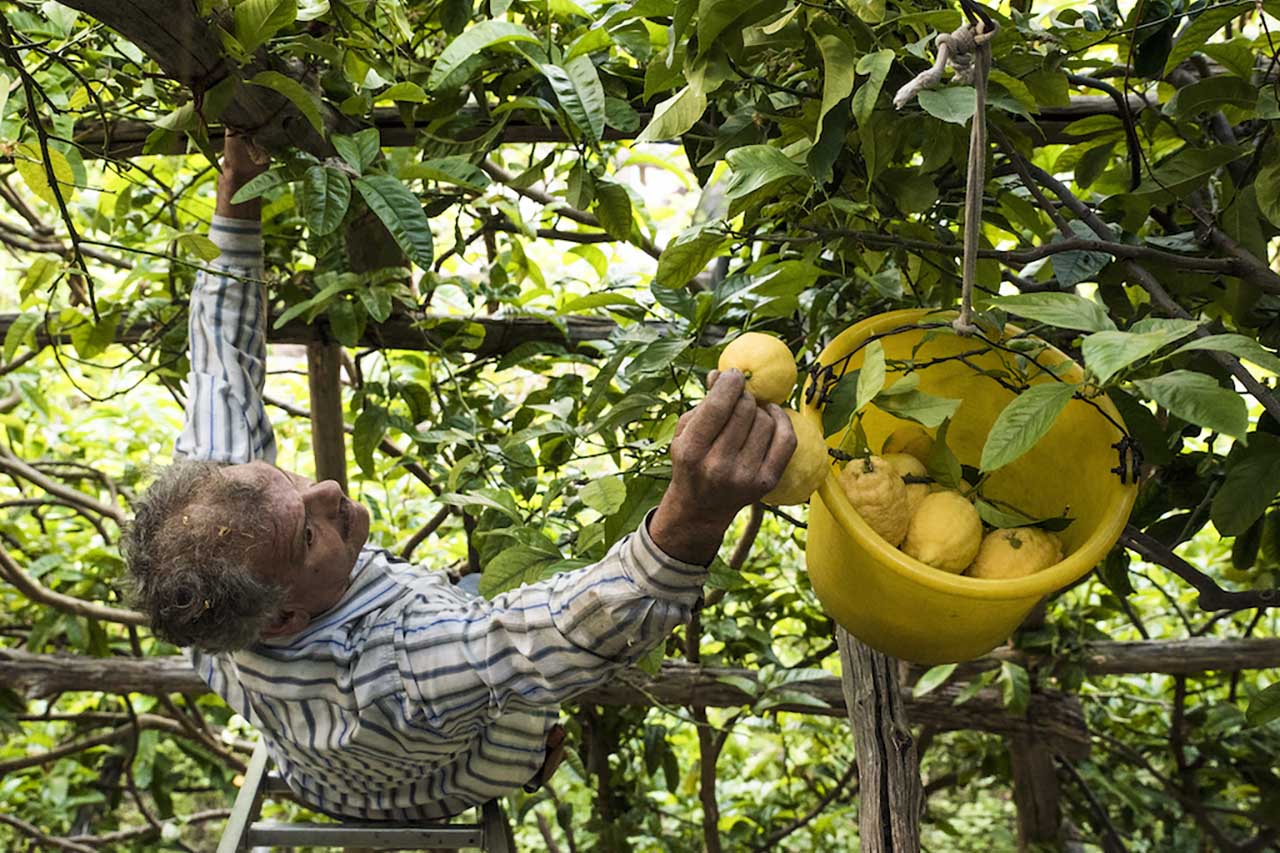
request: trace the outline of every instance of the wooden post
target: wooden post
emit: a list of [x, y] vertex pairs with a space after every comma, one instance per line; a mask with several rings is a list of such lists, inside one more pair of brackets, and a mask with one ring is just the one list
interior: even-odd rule
[[859, 774], [859, 834], [862, 853], [908, 853], [920, 850], [919, 827], [922, 806], [922, 789], [916, 745], [907, 720], [901, 691], [898, 660], [871, 649], [838, 627], [837, 635], [842, 667], [842, 687], [850, 720], [854, 731], [856, 756]]
[[[1013, 794], [1017, 817], [1017, 841], [1019, 851], [1062, 849], [1060, 794], [1055, 763], [1051, 749], [1041, 740], [1031, 736], [1019, 734], [1009, 737]], [[1041, 601], [1032, 611], [1020, 626], [1020, 631], [1031, 630], [1042, 627], [1045, 621], [1046, 603]]]
[[336, 480], [345, 494], [347, 490], [345, 439], [340, 380], [341, 348], [335, 344], [315, 342], [307, 346], [308, 373], [310, 393], [310, 410], [313, 451], [317, 481]]

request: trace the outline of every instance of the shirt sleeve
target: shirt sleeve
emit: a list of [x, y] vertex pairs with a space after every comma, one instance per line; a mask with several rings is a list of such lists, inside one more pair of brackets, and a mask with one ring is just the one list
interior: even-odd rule
[[477, 597], [462, 609], [419, 595], [405, 605], [393, 645], [411, 719], [415, 716], [438, 731], [448, 732], [513, 711], [552, 707], [604, 682], [619, 668], [634, 662], [665, 639], [674, 627], [687, 621], [706, 579], [707, 567], [677, 561], [661, 551], [649, 536], [647, 518], [637, 531], [615, 545], [600, 563], [505, 593], [489, 601]]
[[233, 219], [214, 215], [209, 236], [222, 253], [197, 275], [190, 303], [189, 326], [190, 372], [188, 376], [185, 425], [175, 447], [175, 456], [224, 463], [242, 463], [258, 459], [273, 462], [276, 454], [274, 434], [262, 400], [266, 371], [266, 304], [260, 224], [253, 220]]

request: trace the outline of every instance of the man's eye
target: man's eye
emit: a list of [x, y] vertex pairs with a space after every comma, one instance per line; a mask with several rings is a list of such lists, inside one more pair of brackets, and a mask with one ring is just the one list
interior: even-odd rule
[[305, 544], [308, 548], [312, 545], [314, 537], [314, 529], [308, 524], [305, 529]]

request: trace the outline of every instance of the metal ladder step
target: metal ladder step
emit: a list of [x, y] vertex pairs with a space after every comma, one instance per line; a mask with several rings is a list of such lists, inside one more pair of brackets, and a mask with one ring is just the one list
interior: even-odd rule
[[491, 853], [515, 853], [511, 830], [499, 801], [493, 800], [480, 806], [480, 823], [427, 822], [420, 824], [363, 822], [357, 823], [297, 823], [258, 819], [262, 801], [266, 796], [287, 792], [289, 788], [278, 773], [266, 771], [270, 760], [264, 742], [260, 740], [247, 766], [244, 779], [218, 847], [218, 853], [228, 853], [277, 847], [289, 848], [332, 847], [373, 849], [426, 849], [441, 850], [478, 849]]

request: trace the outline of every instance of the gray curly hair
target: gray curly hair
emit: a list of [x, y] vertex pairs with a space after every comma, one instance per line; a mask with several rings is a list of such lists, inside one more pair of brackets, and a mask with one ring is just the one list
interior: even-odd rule
[[246, 557], [256, 530], [253, 520], [262, 518], [262, 489], [254, 484], [226, 477], [220, 464], [202, 461], [180, 460], [166, 467], [134, 505], [135, 514], [121, 538], [121, 548], [129, 573], [131, 603], [148, 616], [154, 634], [169, 642], [213, 652], [235, 651], [253, 644], [284, 601], [282, 588], [256, 577]]

